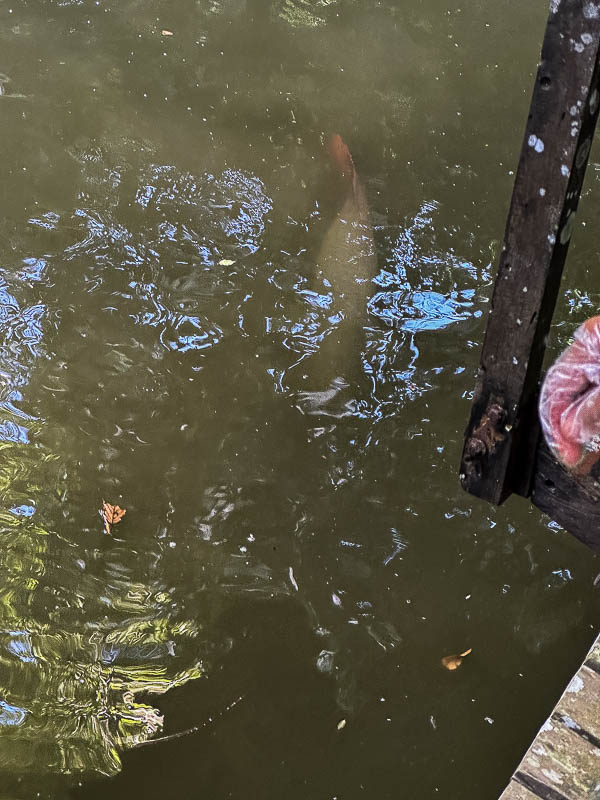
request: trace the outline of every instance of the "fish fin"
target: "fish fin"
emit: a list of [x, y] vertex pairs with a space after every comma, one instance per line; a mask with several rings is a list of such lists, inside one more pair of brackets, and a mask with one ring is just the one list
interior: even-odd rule
[[340, 172], [342, 176], [353, 182], [355, 174], [355, 168], [353, 159], [350, 150], [339, 134], [334, 134], [329, 138], [327, 149], [332, 160]]
[[349, 192], [353, 197], [360, 220], [364, 224], [370, 224], [368, 220], [368, 206], [365, 191], [361, 181], [357, 173], [350, 149], [339, 134], [332, 134], [329, 139], [327, 145], [328, 152], [334, 164], [340, 172], [341, 176], [347, 183]]

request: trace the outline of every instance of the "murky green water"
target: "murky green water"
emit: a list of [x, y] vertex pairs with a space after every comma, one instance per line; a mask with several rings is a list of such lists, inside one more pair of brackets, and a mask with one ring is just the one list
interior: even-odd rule
[[[600, 566], [589, 552], [521, 500], [496, 510], [461, 493], [457, 468], [495, 267], [547, 4], [466, 0], [458, 10], [439, 0], [413, 2], [330, 0], [119, 0], [5, 0], [0, 6], [0, 214], [0, 798], [126, 798], [435, 798], [494, 799], [593, 637], [599, 607], [592, 581]], [[369, 199], [378, 261], [364, 300], [314, 266], [339, 201], [340, 187], [323, 148], [332, 131], [348, 141]], [[599, 169], [592, 154], [582, 212], [551, 344], [555, 354], [580, 322], [598, 310], [600, 293], [590, 289], [599, 259], [591, 230], [600, 210]], [[128, 509], [109, 537], [97, 514], [103, 499]], [[456, 673], [441, 669], [440, 657], [471, 647], [474, 651]], [[328, 403], [313, 402], [340, 375], [348, 385]], [[160, 745], [148, 740], [189, 731]]]

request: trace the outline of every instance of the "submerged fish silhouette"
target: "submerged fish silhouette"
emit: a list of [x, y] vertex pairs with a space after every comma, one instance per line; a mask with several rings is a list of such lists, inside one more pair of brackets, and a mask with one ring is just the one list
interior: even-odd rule
[[[341, 176], [343, 183], [343, 202], [336, 216], [325, 235], [317, 259], [317, 264], [332, 283], [339, 296], [349, 298], [351, 302], [348, 312], [358, 311], [363, 317], [366, 306], [369, 284], [373, 277], [376, 264], [374, 239], [365, 190], [354, 164], [349, 148], [338, 134], [333, 134], [328, 143], [328, 151]], [[357, 308], [356, 301], [357, 297], [361, 305]], [[361, 307], [364, 299], [365, 307]]]
[[[366, 315], [370, 283], [375, 274], [376, 266], [376, 255], [373, 231], [364, 187], [356, 170], [350, 150], [339, 134], [333, 134], [328, 141], [327, 150], [340, 177], [342, 189], [342, 200], [335, 215], [324, 236], [316, 258], [316, 266], [331, 285], [337, 306], [343, 318], [343, 329], [335, 340], [336, 351], [332, 359], [325, 358], [325, 369], [321, 370], [324, 380], [316, 391], [306, 391], [297, 393], [298, 407], [303, 413], [323, 413], [335, 416], [344, 416], [352, 413], [352, 401], [345, 401], [337, 411], [330, 403], [343, 390], [349, 388], [349, 372], [355, 372], [360, 359], [362, 345], [361, 336]], [[332, 365], [336, 368], [332, 380]]]
[[573, 342], [562, 354], [547, 372], [540, 395], [539, 414], [546, 441], [556, 457], [568, 468], [581, 475], [588, 473], [596, 461], [600, 460], [600, 316], [594, 316], [577, 329]]

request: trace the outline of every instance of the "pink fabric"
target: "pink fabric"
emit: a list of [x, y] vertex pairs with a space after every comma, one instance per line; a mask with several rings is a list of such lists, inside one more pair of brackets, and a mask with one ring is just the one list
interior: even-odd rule
[[548, 371], [543, 384], [539, 404], [539, 415], [546, 441], [557, 458], [568, 468], [582, 474], [586, 474], [600, 457], [600, 315], [588, 320], [576, 330], [574, 340]]

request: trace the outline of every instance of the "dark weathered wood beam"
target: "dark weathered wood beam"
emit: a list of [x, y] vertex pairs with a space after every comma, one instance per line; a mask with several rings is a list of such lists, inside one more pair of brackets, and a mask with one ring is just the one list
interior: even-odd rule
[[512, 492], [530, 494], [539, 429], [537, 418], [537, 395], [546, 339], [558, 293], [561, 276], [575, 222], [575, 216], [600, 106], [599, 71], [600, 3], [583, 0], [552, 0], [524, 139], [518, 167], [481, 358], [479, 378], [467, 431], [460, 473], [464, 489], [493, 503], [500, 503]]
[[594, 476], [576, 478], [557, 462], [548, 449], [544, 441], [540, 438], [535, 467], [531, 497], [533, 504], [550, 516], [564, 528], [593, 550], [600, 552], [600, 484]]

